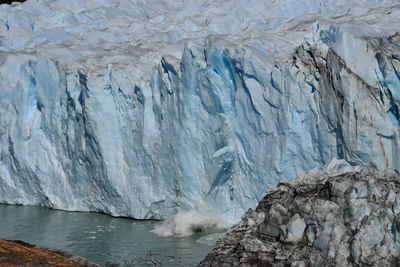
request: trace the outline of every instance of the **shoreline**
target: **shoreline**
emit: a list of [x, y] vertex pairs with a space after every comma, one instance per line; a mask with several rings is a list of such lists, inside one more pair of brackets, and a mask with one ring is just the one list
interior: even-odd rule
[[20, 240], [12, 240], [0, 239], [0, 265], [11, 266], [47, 266], [80, 267], [100, 267], [100, 265], [91, 262], [84, 258], [62, 250], [37, 246]]

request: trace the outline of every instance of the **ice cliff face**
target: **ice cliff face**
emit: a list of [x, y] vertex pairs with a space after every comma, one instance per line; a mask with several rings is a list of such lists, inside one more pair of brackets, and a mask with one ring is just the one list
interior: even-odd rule
[[344, 161], [333, 160], [324, 170], [314, 169], [274, 188], [262, 199], [256, 210], [250, 209], [243, 217], [241, 222], [230, 229], [225, 237], [218, 242], [217, 246], [198, 266], [230, 266], [290, 266], [294, 267], [319, 266], [400, 266], [400, 244], [398, 238], [400, 230], [400, 203], [399, 172], [394, 170], [377, 171], [376, 169], [364, 170], [359, 167], [352, 167]]
[[224, 216], [229, 222], [239, 218], [247, 208], [254, 206], [269, 188], [279, 182], [338, 157], [358, 165], [399, 168], [400, 34], [400, 7], [397, 1], [255, 1], [167, 1], [157, 0], [37, 1], [30, 0], [20, 5], [0, 5], [0, 202], [43, 205], [60, 209], [99, 211], [114, 215], [138, 218], [163, 218], [175, 213], [177, 207], [208, 209], [210, 213]]

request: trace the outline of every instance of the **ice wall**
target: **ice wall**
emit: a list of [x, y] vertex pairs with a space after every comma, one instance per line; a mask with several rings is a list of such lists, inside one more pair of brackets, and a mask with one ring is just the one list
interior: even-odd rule
[[351, 7], [344, 1], [306, 1], [296, 8], [298, 1], [283, 1], [243, 6], [243, 1], [145, 1], [94, 1], [90, 4], [79, 1], [29, 1], [13, 7], [1, 5], [0, 14], [3, 24], [0, 39], [0, 202], [42, 205], [59, 209], [101, 211], [112, 215], [139, 218], [165, 218], [175, 213], [178, 207], [185, 209], [202, 208], [229, 221], [237, 220], [247, 208], [254, 207], [269, 188], [304, 171], [328, 162], [334, 157], [359, 165], [375, 165], [379, 168], [399, 168], [400, 35], [394, 33], [399, 29], [400, 7], [393, 1], [355, 1]]

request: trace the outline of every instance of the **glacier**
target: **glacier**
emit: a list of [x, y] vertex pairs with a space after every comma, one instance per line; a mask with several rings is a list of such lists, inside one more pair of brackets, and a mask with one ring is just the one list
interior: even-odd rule
[[140, 219], [165, 219], [180, 210], [203, 209], [230, 222], [237, 221], [249, 207], [254, 207], [269, 188], [314, 167], [326, 164], [333, 158], [344, 159], [354, 165], [399, 169], [400, 44], [400, 4], [395, 0], [278, 1], [232, 0], [195, 1], [133, 0], [126, 1], [110, 0], [81, 1], [75, 0], [35, 1], [29, 0], [21, 4], [0, 5], [0, 203], [40, 205], [63, 210], [94, 211]]

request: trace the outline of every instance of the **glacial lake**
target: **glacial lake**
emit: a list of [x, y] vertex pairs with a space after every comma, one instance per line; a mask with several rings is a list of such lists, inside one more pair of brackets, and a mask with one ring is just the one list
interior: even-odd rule
[[[60, 249], [83, 257], [93, 262], [103, 265], [107, 262], [121, 263], [125, 260], [129, 261], [135, 258], [142, 258], [150, 252], [179, 257], [185, 266], [194, 266], [212, 250], [213, 246], [196, 242], [205, 234], [197, 234], [186, 237], [162, 237], [150, 232], [159, 222], [153, 221], [140, 221], [124, 218], [115, 218], [104, 214], [83, 212], [68, 212], [33, 206], [20, 206], [0, 204], [0, 239], [20, 240], [40, 246]], [[175, 261], [160, 257], [164, 262], [163, 266], [176, 266]]]

